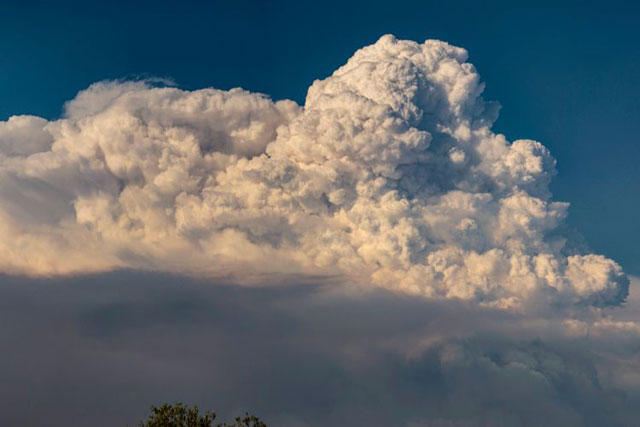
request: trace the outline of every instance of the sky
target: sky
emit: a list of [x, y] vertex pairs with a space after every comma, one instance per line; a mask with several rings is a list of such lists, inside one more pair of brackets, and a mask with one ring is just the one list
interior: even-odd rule
[[0, 288], [3, 339], [11, 343], [2, 358], [5, 389], [0, 407], [12, 424], [126, 425], [142, 418], [150, 404], [179, 400], [218, 410], [224, 417], [252, 410], [274, 425], [627, 425], [638, 416], [637, 348], [640, 343], [640, 301], [634, 291], [640, 271], [637, 220], [639, 182], [637, 134], [640, 112], [640, 46], [635, 26], [636, 6], [615, 3], [411, 2], [75, 2], [3, 3], [0, 18]]
[[184, 89], [239, 87], [302, 103], [312, 80], [326, 77], [355, 51], [387, 33], [419, 42], [432, 37], [466, 48], [487, 85], [485, 98], [498, 101], [503, 107], [496, 128], [511, 139], [527, 137], [545, 143], [559, 162], [559, 177], [551, 184], [557, 199], [572, 202], [569, 222], [579, 229], [591, 247], [616, 259], [629, 273], [640, 274], [640, 250], [634, 240], [640, 230], [634, 213], [639, 207], [637, 198], [630, 195], [638, 192], [637, 139], [640, 51], [635, 23], [638, 7], [628, 2], [532, 2], [525, 4], [510, 2], [351, 2], [141, 2], [134, 5], [117, 2], [40, 2], [36, 8], [17, 2], [3, 2], [0, 31], [0, 119], [16, 114], [34, 114], [49, 118], [59, 117], [63, 103], [96, 81], [132, 77], [168, 77]]

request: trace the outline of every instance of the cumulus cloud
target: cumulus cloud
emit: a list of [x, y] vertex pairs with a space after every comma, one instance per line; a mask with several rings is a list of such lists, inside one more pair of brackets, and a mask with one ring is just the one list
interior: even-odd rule
[[621, 303], [627, 295], [628, 281], [617, 263], [600, 255], [577, 252], [560, 230], [569, 205], [551, 200], [548, 184], [555, 173], [553, 157], [541, 143], [529, 140], [509, 141], [491, 130], [499, 108], [481, 97], [484, 87], [465, 50], [434, 39], [420, 44], [387, 36], [362, 49], [326, 79], [312, 83], [304, 106], [237, 89], [188, 91], [129, 82], [98, 82], [67, 103], [64, 118], [52, 121], [21, 115], [0, 123], [0, 272], [34, 275], [54, 275], [132, 268], [209, 277], [233, 277], [235, 281], [265, 283], [270, 274], [340, 277], [345, 283], [371, 285], [429, 297], [462, 299], [500, 308], [602, 306]]

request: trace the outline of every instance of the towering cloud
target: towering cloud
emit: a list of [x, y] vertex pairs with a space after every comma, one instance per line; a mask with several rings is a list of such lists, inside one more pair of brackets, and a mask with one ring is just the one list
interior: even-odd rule
[[271, 273], [336, 276], [350, 283], [376, 286], [438, 298], [459, 298], [501, 308], [618, 304], [627, 296], [628, 280], [615, 262], [600, 255], [577, 253], [558, 229], [567, 214], [567, 204], [552, 201], [548, 186], [554, 173], [554, 160], [542, 144], [529, 140], [508, 141], [491, 130], [499, 107], [482, 99], [483, 84], [463, 49], [433, 39], [420, 44], [387, 36], [360, 50], [331, 76], [310, 86], [304, 107], [289, 101], [273, 102], [265, 96], [236, 89], [227, 92], [211, 89], [190, 92], [136, 82], [97, 82], [67, 104], [64, 118], [53, 121], [21, 115], [0, 123], [0, 271], [7, 273], [50, 275], [132, 268], [215, 277], [232, 276], [236, 281], [259, 282]]

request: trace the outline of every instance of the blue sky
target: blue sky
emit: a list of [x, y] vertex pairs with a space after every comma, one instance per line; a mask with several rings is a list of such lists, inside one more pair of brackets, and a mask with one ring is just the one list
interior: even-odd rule
[[386, 33], [418, 41], [433, 37], [466, 48], [486, 84], [486, 98], [499, 101], [503, 107], [495, 129], [506, 134], [508, 139], [531, 138], [546, 144], [558, 161], [558, 175], [551, 186], [556, 199], [572, 203], [568, 222], [582, 232], [591, 248], [615, 259], [631, 274], [640, 274], [640, 246], [636, 244], [640, 229], [636, 211], [640, 208], [640, 181], [638, 127], [640, 120], [640, 37], [636, 29], [638, 6], [613, 2], [593, 3], [532, 2], [527, 5], [510, 2], [430, 2], [426, 1], [286, 2], [239, 1], [235, 2], [44, 2], [36, 4], [4, 2], [0, 19], [0, 119], [17, 114], [33, 114], [52, 119], [60, 115], [63, 103], [98, 80], [155, 76], [171, 78], [184, 89], [240, 87], [269, 94], [275, 99], [289, 98], [302, 103], [312, 80], [326, 77], [356, 50]]

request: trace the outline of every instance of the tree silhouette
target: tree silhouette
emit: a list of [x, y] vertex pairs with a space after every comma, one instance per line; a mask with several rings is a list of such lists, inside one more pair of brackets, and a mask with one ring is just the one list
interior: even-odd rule
[[243, 417], [236, 417], [232, 424], [223, 423], [213, 424], [216, 417], [216, 413], [212, 411], [208, 411], [201, 414], [197, 406], [191, 408], [180, 403], [171, 404], [165, 403], [160, 406], [152, 406], [150, 415], [146, 421], [139, 421], [139, 427], [267, 427], [257, 416], [246, 413]]

